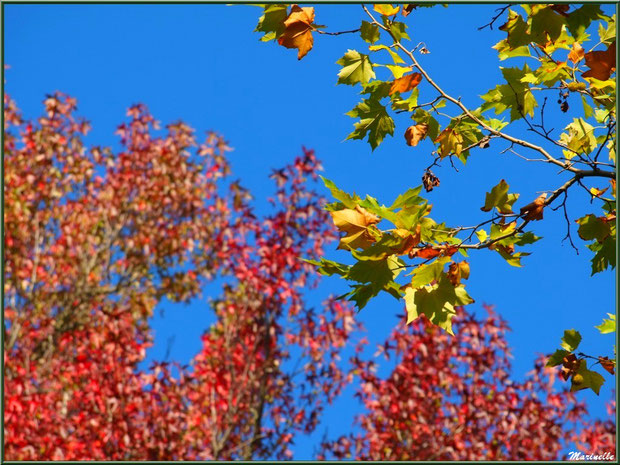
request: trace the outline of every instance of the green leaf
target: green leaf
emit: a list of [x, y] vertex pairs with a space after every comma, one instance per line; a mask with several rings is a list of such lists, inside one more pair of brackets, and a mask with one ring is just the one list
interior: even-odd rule
[[360, 93], [363, 94], [370, 95], [370, 98], [378, 101], [383, 98], [388, 96], [391, 86], [391, 81], [373, 80], [363, 86], [363, 91]]
[[407, 26], [405, 23], [399, 22], [392, 22], [389, 26], [390, 31], [394, 37], [395, 41], [399, 42], [403, 39], [409, 40], [410, 38], [406, 32]]
[[[579, 367], [576, 374], [572, 379], [571, 392], [575, 392], [584, 389], [590, 388], [598, 395], [601, 387], [605, 381], [603, 377], [599, 373], [592, 371], [587, 368], [587, 364], [586, 360], [581, 360]], [[579, 375], [582, 377], [582, 381], [578, 384], [576, 382], [576, 375]]]
[[502, 72], [507, 83], [497, 86], [481, 97], [485, 102], [481, 107], [482, 112], [490, 109], [494, 109], [496, 114], [500, 114], [509, 108], [511, 121], [517, 120], [526, 116], [534, 117], [534, 108], [538, 105], [530, 89], [528, 84], [521, 81], [527, 74], [531, 74], [531, 70], [526, 64], [523, 69], [513, 68], [501, 68]]
[[262, 41], [268, 41], [276, 39], [284, 32], [285, 28], [284, 22], [288, 16], [287, 9], [287, 5], [283, 4], [272, 4], [264, 6], [264, 13], [259, 19], [258, 25], [255, 30], [257, 32], [262, 32], [265, 34], [259, 39]]
[[601, 334], [606, 334], [614, 332], [616, 332], [616, 315], [608, 313], [609, 319], [603, 319], [603, 321], [600, 326], [595, 326], [595, 328], [599, 330]]
[[564, 357], [566, 357], [571, 352], [565, 350], [559, 349], [558, 348], [549, 358], [546, 364], [547, 367], [553, 367], [562, 364], [563, 362]]
[[561, 347], [566, 350], [570, 352], [574, 352], [577, 348], [581, 342], [582, 338], [579, 332], [573, 329], [569, 330], [565, 330], [562, 338]]
[[398, 275], [402, 270], [401, 264], [397, 257], [392, 256], [381, 260], [371, 260], [359, 261], [351, 267], [348, 273], [347, 278], [360, 283], [370, 283], [377, 289], [381, 289]]
[[487, 212], [491, 210], [495, 207], [500, 214], [508, 214], [512, 213], [512, 206], [518, 198], [520, 194], [509, 194], [508, 192], [509, 186], [503, 178], [490, 192], [486, 193], [485, 203], [481, 210]]
[[601, 242], [611, 234], [611, 228], [608, 222], [604, 221], [592, 214], [590, 214], [576, 220], [579, 225], [578, 233], [581, 238], [586, 241], [595, 240]]
[[360, 31], [361, 37], [363, 40], [372, 44], [377, 41], [380, 37], [379, 26], [375, 24], [370, 23], [366, 21], [362, 21]]
[[616, 264], [616, 255], [615, 251], [616, 247], [616, 239], [615, 235], [611, 235], [602, 242], [603, 243], [597, 242], [588, 246], [588, 248], [596, 253], [591, 261], [592, 265], [592, 275], [603, 271], [610, 267], [615, 268]]
[[591, 118], [593, 115], [593, 109], [587, 102], [585, 95], [581, 95], [582, 103], [584, 111], [584, 116], [587, 118]]
[[608, 44], [615, 40], [616, 36], [616, 26], [615, 19], [616, 17], [614, 13], [611, 18], [608, 19], [608, 23], [607, 27], [604, 27], [603, 24], [599, 24], [599, 30], [598, 28], [599, 35], [601, 42]]
[[423, 198], [419, 196], [422, 186], [417, 187], [408, 189], [405, 193], [401, 194], [397, 197], [393, 203], [389, 208], [391, 210], [395, 210], [410, 205], [418, 205], [424, 202]]
[[394, 64], [402, 64], [406, 62], [397, 54], [397, 53], [387, 46], [385, 45], [371, 45], [370, 47], [369, 45], [369, 50], [373, 52], [381, 50], [385, 50], [389, 53], [393, 60]]
[[395, 126], [393, 119], [388, 114], [385, 107], [379, 101], [372, 99], [366, 99], [357, 105], [354, 109], [347, 113], [348, 116], [361, 118], [359, 122], [355, 123], [353, 132], [346, 139], [364, 139], [368, 134], [368, 140], [373, 150], [381, 143], [387, 134], [393, 135]]
[[423, 264], [418, 266], [413, 272], [413, 277], [411, 281], [411, 287], [415, 289], [430, 284], [434, 281], [438, 281], [445, 273], [443, 272], [445, 264], [452, 260], [448, 257], [442, 257], [429, 264]]
[[334, 182], [322, 176], [320, 176], [323, 181], [325, 186], [330, 190], [333, 197], [341, 202], [342, 202], [343, 206], [350, 209], [354, 209], [360, 200], [358, 196], [356, 195], [351, 196], [351, 195], [343, 191], [336, 186]]
[[327, 276], [331, 276], [337, 274], [341, 276], [346, 277], [351, 267], [349, 265], [343, 264], [333, 261], [322, 258], [320, 262], [315, 260], [305, 259], [303, 260], [318, 267], [317, 271], [321, 274]]
[[530, 18], [531, 28], [530, 26], [531, 33], [530, 33], [532, 41], [544, 46], [550, 41], [555, 41], [560, 35], [565, 21], [563, 16], [557, 13], [549, 6], [540, 9], [533, 13]]
[[576, 39], [580, 41], [584, 39], [583, 35], [591, 23], [591, 22], [604, 16], [599, 4], [585, 4], [568, 14], [566, 21], [567, 27], [572, 36]]
[[354, 50], [348, 50], [346, 54], [339, 60], [335, 63], [342, 65], [342, 68], [338, 74], [338, 84], [343, 84], [354, 85], [358, 83], [366, 84], [372, 79], [376, 77], [368, 55], [361, 54]]
[[542, 238], [540, 237], [535, 235], [534, 233], [530, 232], [526, 232], [517, 236], [518, 240], [513, 244], [517, 245], [522, 246], [535, 243], [536, 242]]
[[565, 127], [566, 132], [560, 135], [560, 142], [568, 147], [569, 150], [562, 150], [565, 157], [570, 159], [575, 156], [575, 152], [588, 154], [594, 151], [598, 146], [594, 132], [594, 128], [589, 124], [580, 118], [574, 118], [572, 123]]

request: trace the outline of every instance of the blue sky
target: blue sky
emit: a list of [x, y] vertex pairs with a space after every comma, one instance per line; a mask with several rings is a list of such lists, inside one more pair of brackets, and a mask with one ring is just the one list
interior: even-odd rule
[[[359, 101], [358, 88], [336, 85], [338, 66], [335, 62], [348, 50], [364, 46], [358, 36], [315, 36], [315, 48], [300, 62], [295, 51], [260, 41], [254, 29], [262, 10], [254, 6], [196, 5], [4, 5], [6, 88], [28, 118], [39, 116], [45, 94], [58, 90], [78, 98], [79, 114], [91, 121], [93, 128], [86, 142], [116, 147], [115, 127], [123, 121], [128, 105], [144, 102], [158, 120], [166, 123], [181, 119], [201, 133], [212, 129], [224, 135], [234, 149], [230, 157], [235, 176], [254, 194], [259, 211], [266, 211], [266, 197], [271, 194], [270, 170], [287, 164], [304, 146], [315, 149], [326, 170], [323, 174], [345, 190], [375, 196], [385, 204], [410, 187], [418, 185], [424, 168], [431, 163], [431, 145], [425, 142], [415, 149], [405, 145], [402, 135], [407, 120], [397, 119], [397, 133], [372, 153], [366, 141], [343, 141], [352, 129], [353, 119], [345, 115]], [[566, 224], [561, 211], [546, 210], [544, 221], [533, 224], [534, 232], [545, 239], [529, 247], [532, 255], [524, 259], [524, 268], [512, 268], [491, 251], [481, 251], [470, 256], [472, 275], [467, 287], [479, 310], [482, 303], [492, 303], [513, 329], [508, 338], [512, 348], [514, 375], [519, 380], [530, 369], [537, 354], [555, 351], [564, 329], [575, 328], [583, 333], [583, 352], [609, 355], [613, 336], [600, 336], [593, 326], [616, 307], [613, 271], [590, 277], [589, 252], [573, 230], [573, 236], [580, 249], [579, 256], [565, 241]], [[479, 96], [495, 86], [501, 76], [496, 51], [490, 47], [505, 36], [500, 30], [476, 30], [492, 18], [496, 5], [455, 5], [416, 10], [407, 20], [414, 43], [424, 41], [431, 52], [421, 62], [442, 87], [471, 107], [479, 106]], [[506, 146], [495, 144], [487, 150], [474, 152], [466, 165], [455, 172], [448, 163], [434, 171], [441, 179], [441, 187], [427, 195], [434, 207], [432, 217], [454, 225], [474, 225], [488, 216], [480, 211], [485, 193], [503, 177], [524, 201], [561, 185], [566, 178], [558, 175], [553, 167], [529, 164], [512, 155], [499, 153]], [[153, 321], [155, 345], [148, 354], [149, 360], [164, 358], [169, 337], [176, 336], [169, 357], [186, 363], [200, 348], [200, 336], [212, 319], [205, 299], [219, 290], [211, 285], [202, 300], [186, 305], [164, 305]], [[381, 343], [392, 329], [403, 307], [389, 297], [373, 300], [358, 316], [370, 329], [370, 342]], [[359, 5], [319, 5], [315, 21], [333, 31], [355, 29], [363, 17]], [[331, 434], [350, 432], [352, 418], [359, 408], [350, 388], [324, 420]], [[308, 299], [316, 305], [330, 293], [341, 294], [348, 290], [343, 280], [327, 279]], [[588, 400], [593, 412], [601, 415], [614, 379], [608, 376], [599, 400], [590, 390], [578, 395]], [[596, 210], [577, 192], [569, 197], [568, 209], [571, 219]], [[313, 445], [300, 439], [295, 458], [308, 458]], [[548, 126], [563, 128], [569, 118], [548, 121]], [[515, 136], [530, 137], [521, 126], [510, 130]], [[329, 257], [346, 261], [347, 254], [331, 251]], [[569, 105], [580, 110], [579, 100], [569, 100]], [[552, 93], [549, 105], [558, 97]]]

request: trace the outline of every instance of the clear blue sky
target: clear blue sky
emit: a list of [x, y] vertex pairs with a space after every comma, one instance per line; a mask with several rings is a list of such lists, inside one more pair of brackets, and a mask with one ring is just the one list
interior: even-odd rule
[[[156, 118], [164, 123], [182, 119], [200, 133], [212, 129], [222, 133], [234, 148], [231, 158], [234, 174], [254, 193], [260, 211], [265, 211], [265, 197], [271, 194], [270, 170], [288, 163], [304, 146], [314, 148], [326, 168], [324, 174], [345, 190], [374, 195], [386, 204], [408, 188], [419, 184], [423, 169], [430, 163], [431, 145], [424, 141], [417, 149], [406, 146], [402, 137], [405, 119], [397, 120], [397, 137], [388, 139], [373, 154], [365, 141], [344, 141], [354, 121], [345, 114], [359, 101], [358, 88], [335, 85], [339, 68], [335, 62], [349, 49], [363, 46], [358, 36], [315, 37], [315, 48], [299, 62], [294, 51], [261, 41], [253, 30], [262, 11], [253, 6], [197, 5], [4, 5], [6, 88], [29, 119], [40, 115], [45, 94], [58, 90], [78, 98], [79, 113], [93, 123], [86, 142], [116, 147], [115, 127], [124, 120], [127, 107], [136, 102], [146, 103]], [[468, 283], [469, 293], [480, 303], [492, 303], [513, 329], [508, 338], [512, 348], [514, 377], [520, 380], [531, 367], [536, 354], [554, 351], [565, 328], [578, 328], [584, 337], [583, 352], [606, 355], [613, 344], [612, 336], [600, 336], [593, 327], [615, 308], [614, 271], [590, 277], [589, 252], [573, 230], [580, 256], [563, 239], [566, 227], [562, 212], [546, 209], [545, 220], [534, 224], [534, 231], [545, 239], [529, 247], [532, 255], [523, 260], [524, 268], [509, 267], [495, 252], [483, 251], [471, 255], [472, 276]], [[506, 34], [495, 29], [476, 30], [494, 15], [495, 5], [457, 5], [417, 10], [407, 19], [414, 42], [424, 41], [431, 54], [423, 56], [423, 63], [443, 88], [473, 107], [480, 104], [479, 96], [495, 85], [501, 76], [496, 51], [490, 48]], [[441, 179], [441, 187], [427, 195], [434, 205], [433, 218], [445, 220], [449, 225], [472, 225], [488, 217], [480, 209], [486, 192], [503, 178], [525, 199], [535, 199], [538, 191], [556, 189], [563, 181], [554, 168], [525, 163], [516, 157], [498, 152], [506, 146], [495, 144], [487, 150], [475, 152], [457, 174], [447, 165], [434, 171]], [[153, 318], [155, 345], [148, 354], [149, 360], [163, 358], [169, 337], [176, 336], [169, 358], [186, 362], [200, 349], [200, 336], [212, 319], [205, 298], [218, 292], [217, 286], [208, 287], [204, 299], [187, 306], [163, 305], [164, 313]], [[391, 298], [378, 298], [358, 315], [370, 329], [369, 338], [374, 344], [385, 340], [403, 307]], [[363, 15], [359, 5], [318, 5], [315, 21], [333, 31], [357, 28]], [[359, 406], [350, 389], [327, 415], [314, 438], [319, 438], [328, 424], [330, 434], [347, 433]], [[328, 278], [308, 299], [315, 305], [328, 295], [347, 292], [345, 282]], [[577, 191], [569, 199], [568, 210], [572, 219], [595, 210]], [[608, 376], [599, 400], [590, 390], [580, 393], [599, 414], [615, 379]], [[309, 458], [313, 445], [299, 437], [296, 458]], [[556, 129], [566, 126], [568, 118], [547, 123]], [[347, 261], [347, 255], [331, 251], [329, 257]], [[568, 104], [580, 109], [580, 101], [570, 99]], [[529, 137], [521, 127], [511, 133]]]

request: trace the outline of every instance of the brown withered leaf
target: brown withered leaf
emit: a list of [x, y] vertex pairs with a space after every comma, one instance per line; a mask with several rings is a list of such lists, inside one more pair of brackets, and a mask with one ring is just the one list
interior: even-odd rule
[[437, 247], [427, 246], [425, 247], [411, 250], [408, 257], [412, 258], [416, 257], [424, 259], [429, 259], [434, 258], [440, 256], [451, 256], [455, 254], [459, 247], [453, 246], [445, 246]]
[[401, 12], [403, 17], [405, 17], [409, 15], [413, 10], [417, 8], [417, 5], [415, 4], [404, 4]]
[[568, 59], [574, 63], [576, 64], [578, 62], [582, 59], [584, 58], [585, 52], [581, 45], [580, 46], [579, 42], [574, 42], [571, 51], [568, 55]]
[[615, 373], [614, 371], [615, 367], [615, 361], [611, 360], [607, 357], [599, 357], [599, 361], [602, 367], [611, 374], [614, 375]]
[[448, 277], [451, 283], [456, 286], [460, 283], [462, 279], [468, 279], [470, 272], [470, 268], [468, 262], [463, 261], [458, 263], [454, 262], [450, 264], [448, 272]]
[[521, 215], [525, 214], [524, 220], [543, 220], [543, 211], [545, 207], [545, 201], [547, 197], [547, 193], [543, 193], [538, 197], [531, 203], [525, 206], [520, 209], [520, 213]]
[[401, 93], [405, 93], [413, 89], [420, 83], [422, 79], [422, 75], [419, 73], [413, 73], [401, 77], [393, 81], [388, 95], [392, 95], [397, 92]]
[[364, 248], [375, 242], [374, 236], [368, 231], [368, 227], [379, 222], [381, 219], [359, 206], [354, 209], [346, 209], [330, 212], [332, 216], [334, 223], [338, 230], [346, 234], [340, 240], [339, 249], [346, 249]]
[[615, 42], [604, 51], [595, 51], [584, 54], [586, 66], [590, 68], [587, 72], [583, 73], [581, 77], [592, 77], [599, 80], [608, 80], [616, 68], [616, 45]]
[[573, 353], [570, 353], [564, 357], [560, 375], [566, 381], [573, 375], [577, 372], [578, 368], [579, 368], [580, 362], [577, 358]]
[[425, 138], [428, 130], [428, 125], [424, 123], [419, 123], [419, 124], [408, 127], [404, 135], [408, 145], [411, 146], [416, 146], [421, 140]]
[[427, 192], [428, 192], [432, 191], [434, 187], [440, 186], [440, 182], [439, 178], [434, 175], [431, 170], [426, 170], [426, 171], [422, 177], [422, 179], [423, 185], [426, 191]]
[[313, 23], [315, 15], [313, 7], [306, 7], [302, 8], [297, 5], [293, 5], [290, 14], [284, 22], [285, 30], [278, 40], [279, 44], [287, 48], [294, 48], [298, 49], [298, 59], [302, 58], [313, 48], [313, 40], [312, 31], [314, 30]]

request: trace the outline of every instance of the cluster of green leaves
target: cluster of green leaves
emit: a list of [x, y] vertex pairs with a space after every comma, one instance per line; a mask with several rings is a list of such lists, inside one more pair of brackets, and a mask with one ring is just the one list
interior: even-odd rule
[[[468, 256], [462, 233], [477, 234], [481, 244], [488, 244], [514, 266], [520, 266], [520, 260], [527, 252], [514, 252], [515, 246], [524, 246], [540, 239], [532, 233], [516, 231], [514, 222], [492, 224], [487, 232], [482, 226], [471, 230], [449, 227], [429, 217], [432, 206], [421, 196], [422, 186], [410, 189], [396, 198], [390, 206], [381, 205], [375, 198], [368, 196], [364, 198], [344, 192], [328, 179], [323, 180], [337, 201], [326, 206], [341, 234], [339, 248], [349, 251], [355, 262], [352, 266], [323, 258], [313, 262], [324, 276], [338, 275], [351, 282], [351, 291], [343, 296], [356, 303], [360, 310], [369, 300], [382, 291], [405, 301], [409, 323], [423, 314], [436, 325], [452, 333], [451, 320], [455, 313], [455, 307], [473, 303], [462, 281], [469, 277], [469, 264], [463, 258]], [[495, 209], [508, 215], [517, 196], [508, 193], [508, 185], [502, 180], [486, 197], [484, 208], [488, 211]], [[456, 259], [457, 251], [461, 259]], [[380, 228], [383, 224], [390, 227]]]
[[[537, 153], [541, 160], [574, 174], [573, 182], [581, 184], [584, 178], [609, 181], [615, 171], [616, 118], [615, 109], [615, 15], [605, 15], [599, 5], [528, 4], [503, 8], [505, 23], [499, 28], [507, 36], [494, 46], [500, 61], [519, 59], [522, 63], [501, 67], [502, 81], [481, 96], [480, 106], [471, 109], [444, 92], [423, 69], [424, 56], [430, 52], [421, 42], [413, 49], [410, 34], [405, 18], [421, 5], [382, 5], [363, 6], [366, 16], [356, 31], [367, 45], [364, 50], [349, 49], [337, 62], [340, 67], [336, 84], [360, 88], [361, 101], [346, 114], [356, 120], [348, 139], [367, 140], [373, 152], [389, 136], [396, 134], [395, 112], [408, 114], [413, 122], [402, 132], [408, 145], [414, 147], [426, 139], [433, 144], [434, 165], [446, 158], [456, 158], [465, 164], [473, 149], [488, 147], [491, 140], [503, 141], [507, 149], [515, 145]], [[339, 248], [349, 250], [355, 263], [349, 265], [324, 259], [315, 263], [322, 274], [338, 275], [350, 282], [352, 290], [345, 295], [361, 308], [382, 290], [405, 301], [410, 322], [422, 314], [450, 333], [454, 307], [472, 302], [461, 281], [469, 276], [469, 264], [453, 259], [456, 252], [467, 258], [467, 250], [487, 248], [496, 252], [512, 266], [521, 266], [521, 259], [529, 253], [515, 249], [541, 239], [523, 228], [530, 222], [543, 219], [543, 210], [567, 190], [558, 189], [547, 199], [545, 194], [514, 212], [513, 207], [519, 197], [503, 179], [487, 193], [482, 210], [491, 213], [491, 219], [472, 227], [448, 227], [429, 218], [431, 207], [420, 195], [421, 187], [408, 190], [387, 207], [368, 195], [365, 199], [341, 191], [330, 181], [324, 180], [337, 202], [327, 206], [342, 236]], [[590, 187], [591, 200], [601, 202], [602, 212], [577, 219], [579, 235], [593, 252], [592, 274], [615, 267], [616, 220], [615, 179], [609, 187]], [[290, 48], [308, 49], [307, 43], [288, 46], [286, 36], [308, 39], [320, 27], [313, 24], [314, 8], [307, 8], [302, 22], [297, 17], [302, 11], [295, 4], [290, 11], [284, 5], [266, 5], [257, 29], [265, 34], [261, 40], [273, 40]], [[567, 113], [569, 97], [578, 95], [584, 116], [576, 116], [556, 138], [544, 126], [545, 99], [539, 104], [541, 91], [558, 90], [558, 111]], [[517, 139], [502, 132], [506, 126], [520, 120], [543, 145]], [[439, 184], [438, 179], [427, 170], [422, 179], [427, 192]], [[580, 376], [591, 376], [581, 386], [596, 387], [599, 378], [584, 371]], [[608, 161], [599, 164], [600, 153], [608, 153]], [[544, 144], [556, 148], [551, 154], [542, 148]], [[390, 230], [378, 227], [391, 222]], [[613, 167], [602, 174], [601, 166]]]
[[[614, 345], [614, 359], [612, 360], [607, 357], [595, 357], [587, 356], [581, 353], [577, 353], [577, 349], [582, 341], [582, 335], [577, 331], [572, 329], [565, 331], [560, 343], [561, 349], [556, 350], [550, 357], [547, 362], [548, 367], [561, 366], [561, 376], [566, 380], [571, 379], [571, 391], [575, 391], [590, 388], [598, 395], [601, 387], [604, 383], [604, 379], [601, 374], [588, 368], [587, 358], [596, 360], [593, 365], [599, 364], [609, 373], [614, 374], [616, 363]], [[608, 314], [609, 319], [604, 319], [602, 324], [596, 327], [601, 334], [616, 333], [616, 319], [614, 314]]]

